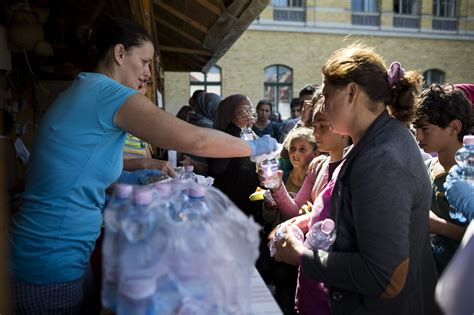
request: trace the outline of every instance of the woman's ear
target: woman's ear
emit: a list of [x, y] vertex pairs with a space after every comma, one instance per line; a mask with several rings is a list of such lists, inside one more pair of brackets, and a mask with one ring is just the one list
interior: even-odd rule
[[114, 46], [114, 59], [117, 63], [121, 65], [122, 64], [126, 53], [125, 48], [122, 44], [118, 44]]
[[456, 136], [461, 132], [462, 128], [462, 122], [458, 119], [453, 119], [455, 120], [451, 121], [449, 125], [450, 135], [456, 135]]
[[348, 102], [350, 103], [354, 103], [358, 92], [358, 86], [356, 83], [352, 82], [347, 85], [348, 95]]

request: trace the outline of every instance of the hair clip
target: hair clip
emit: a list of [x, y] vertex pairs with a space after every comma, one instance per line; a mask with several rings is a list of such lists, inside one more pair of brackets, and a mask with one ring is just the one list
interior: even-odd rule
[[391, 63], [389, 70], [387, 72], [387, 77], [390, 87], [392, 87], [398, 83], [401, 78], [403, 78], [405, 71], [402, 67], [400, 63], [401, 62], [396, 61]]

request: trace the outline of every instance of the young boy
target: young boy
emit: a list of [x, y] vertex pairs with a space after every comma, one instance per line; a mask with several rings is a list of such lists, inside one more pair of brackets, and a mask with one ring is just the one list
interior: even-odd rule
[[421, 148], [428, 153], [437, 153], [437, 157], [425, 161], [432, 185], [432, 205], [429, 213], [430, 217], [430, 231], [432, 235], [432, 248], [439, 276], [441, 274], [455, 252], [464, 234], [466, 224], [461, 223], [455, 218], [450, 217], [450, 206], [444, 195], [445, 191], [443, 186], [448, 172], [452, 166], [456, 164], [454, 157], [456, 151], [461, 148], [464, 135], [469, 134], [473, 125], [474, 110], [468, 99], [451, 85], [437, 85], [433, 84], [422, 92], [417, 102], [417, 107], [413, 123], [416, 129], [416, 138]]

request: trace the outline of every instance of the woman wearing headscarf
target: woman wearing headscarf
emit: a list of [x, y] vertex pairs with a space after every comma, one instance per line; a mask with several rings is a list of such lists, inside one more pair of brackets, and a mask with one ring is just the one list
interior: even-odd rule
[[198, 95], [196, 99], [194, 107], [194, 111], [189, 113], [189, 123], [202, 127], [212, 128], [213, 126], [216, 111], [220, 101], [221, 101], [221, 97], [214, 93], [209, 93], [205, 92]]
[[[214, 186], [221, 190], [244, 212], [249, 215], [254, 215], [261, 209], [261, 205], [258, 205], [254, 202], [249, 201], [248, 196], [255, 191], [255, 189], [259, 184], [258, 177], [255, 172], [256, 166], [248, 157], [243, 158], [212, 158], [208, 159], [208, 166], [209, 174], [215, 178]], [[236, 137], [240, 137], [241, 128], [252, 124], [252, 105], [250, 100], [245, 95], [235, 94], [225, 98], [219, 105], [214, 124], [214, 128]]]

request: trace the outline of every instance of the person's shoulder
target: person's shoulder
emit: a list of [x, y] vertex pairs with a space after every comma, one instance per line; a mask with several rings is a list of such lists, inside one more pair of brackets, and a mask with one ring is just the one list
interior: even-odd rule
[[114, 93], [121, 92], [129, 94], [139, 93], [140, 92], [124, 85], [117, 81], [103, 74], [94, 72], [81, 72], [77, 78], [80, 83], [89, 86], [91, 89], [95, 87], [97, 89], [102, 93]]

